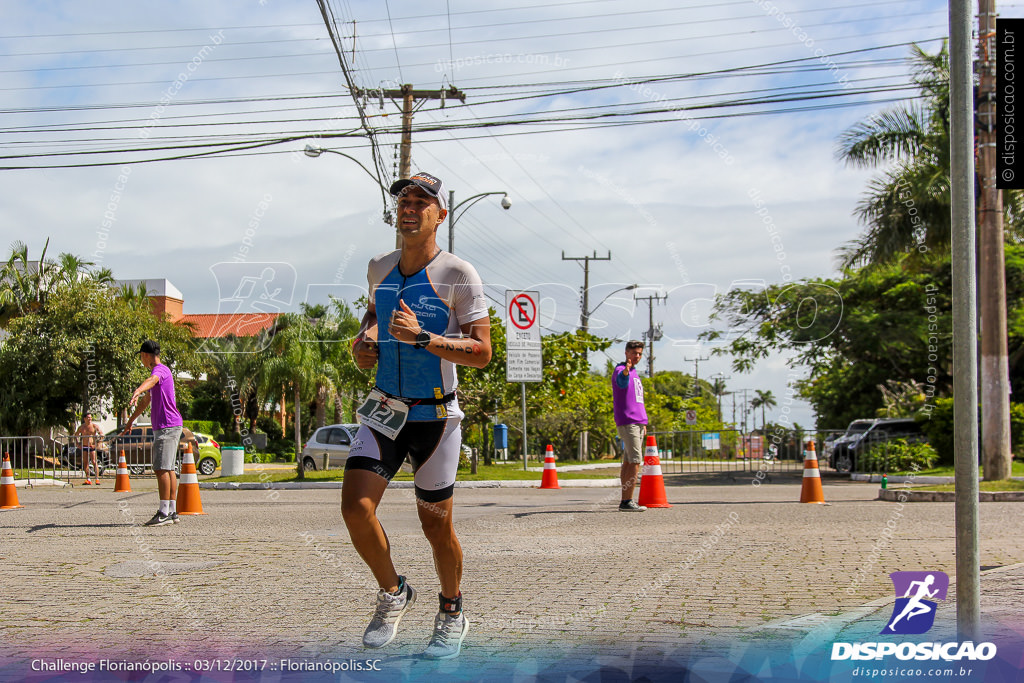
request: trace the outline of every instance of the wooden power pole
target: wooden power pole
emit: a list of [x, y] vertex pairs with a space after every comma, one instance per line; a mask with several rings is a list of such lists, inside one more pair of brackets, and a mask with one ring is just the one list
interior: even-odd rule
[[984, 479], [989, 480], [1009, 479], [1011, 462], [1008, 352], [1002, 194], [997, 187], [996, 65], [996, 19], [995, 0], [978, 0], [978, 60], [979, 88], [977, 100], [978, 173], [979, 183], [978, 211], [980, 340], [981, 348], [980, 381], [980, 398], [982, 417], [982, 456]]
[[652, 381], [652, 391], [654, 386], [654, 341], [661, 339], [661, 334], [660, 325], [657, 329], [654, 324], [653, 315], [653, 306], [655, 302], [667, 300], [667, 295], [652, 295], [645, 297], [638, 297], [634, 295], [634, 300], [639, 301], [646, 300], [649, 308], [649, 327], [645, 335], [648, 342], [648, 374]]
[[464, 103], [466, 98], [465, 93], [452, 86], [447, 89], [431, 90], [414, 89], [411, 84], [404, 84], [398, 89], [365, 90], [357, 88], [356, 97], [376, 97], [402, 100], [402, 128], [399, 169], [399, 179], [406, 179], [411, 177], [411, 161], [412, 125], [416, 100], [440, 100], [443, 109], [446, 99], [456, 99]]
[[[402, 99], [402, 128], [400, 150], [399, 173], [398, 179], [407, 179], [411, 177], [412, 126], [414, 110], [416, 100], [440, 100], [443, 108], [445, 100], [450, 98], [465, 102], [465, 94], [453, 86], [445, 90], [415, 90], [411, 84], [405, 84], [399, 89], [388, 89], [372, 90], [356, 89], [354, 97], [380, 97], [383, 105], [383, 98]], [[401, 248], [401, 235], [396, 224], [396, 247]]]
[[593, 260], [610, 260], [612, 256], [609, 249], [607, 257], [598, 257], [595, 250], [592, 256], [574, 257], [566, 257], [562, 251], [562, 260], [584, 261], [584, 282], [582, 296], [582, 308], [580, 329], [584, 332], [589, 332], [589, 262]]

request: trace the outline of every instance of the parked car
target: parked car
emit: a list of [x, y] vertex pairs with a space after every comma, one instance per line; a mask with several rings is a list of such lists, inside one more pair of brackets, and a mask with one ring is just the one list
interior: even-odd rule
[[840, 471], [849, 471], [849, 462], [848, 453], [846, 449], [849, 443], [858, 439], [868, 430], [875, 421], [875, 417], [871, 419], [860, 419], [852, 421], [846, 431], [834, 439], [831, 444], [827, 449], [823, 457], [827, 457], [827, 462], [835, 469], [839, 469], [839, 461], [841, 458], [847, 469]]
[[359, 428], [359, 424], [334, 424], [322, 427], [316, 430], [304, 445], [301, 454], [303, 467], [305, 471], [343, 467], [348, 456], [352, 441]]
[[[113, 430], [106, 435], [111, 448], [111, 465], [115, 467], [121, 450], [124, 451], [129, 471], [134, 474], [142, 474], [148, 469], [152, 470], [152, 453], [153, 437], [151, 425], [135, 425], [122, 437], [117, 437], [119, 430]], [[207, 436], [205, 442], [200, 442], [192, 431], [187, 428], [183, 428], [179, 443], [178, 456], [174, 471], [179, 471], [186, 444], [190, 443], [198, 472], [206, 475], [211, 474], [220, 466], [221, 456], [219, 445]]]
[[220, 445], [212, 436], [199, 432], [193, 432], [194, 435], [199, 445], [199, 455], [195, 456], [197, 469], [200, 474], [211, 475], [220, 467], [221, 461], [221, 454]]
[[850, 424], [846, 433], [834, 442], [829, 462], [834, 469], [841, 472], [857, 471], [857, 459], [877, 444], [901, 437], [911, 443], [926, 442], [926, 438], [915, 418], [878, 418], [856, 420]]

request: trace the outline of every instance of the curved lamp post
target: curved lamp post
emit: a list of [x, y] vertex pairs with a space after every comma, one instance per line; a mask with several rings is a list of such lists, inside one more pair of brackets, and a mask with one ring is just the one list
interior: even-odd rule
[[[448, 251], [454, 254], [454, 228], [455, 224], [458, 220], [471, 206], [485, 197], [493, 195], [503, 195], [501, 202], [502, 208], [506, 210], [510, 209], [511, 203], [508, 197], [508, 193], [503, 191], [496, 191], [480, 193], [472, 196], [455, 205], [455, 195], [454, 191], [449, 191], [449, 206], [448, 217], [449, 221], [448, 232]], [[462, 206], [466, 207], [456, 217], [456, 211]]]
[[606, 301], [613, 295], [619, 292], [636, 289], [639, 286], [636, 284], [632, 284], [614, 290], [604, 297], [598, 304], [588, 311], [584, 309], [582, 313], [581, 322], [581, 327], [582, 331], [589, 332], [589, 317], [594, 312]]
[[346, 158], [354, 162], [372, 178], [377, 186], [381, 189], [385, 205], [384, 216], [384, 222], [390, 225], [394, 223], [391, 212], [387, 208], [387, 195], [379, 177], [369, 170], [364, 164], [354, 157], [346, 153], [337, 150], [314, 146], [307, 143], [304, 149], [304, 154], [311, 158], [316, 158], [325, 153], [337, 154]]

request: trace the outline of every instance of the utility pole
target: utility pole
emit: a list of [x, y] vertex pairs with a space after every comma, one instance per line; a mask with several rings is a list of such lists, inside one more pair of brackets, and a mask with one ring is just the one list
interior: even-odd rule
[[385, 89], [375, 90], [355, 89], [355, 97], [379, 97], [383, 103], [383, 98], [402, 99], [402, 130], [399, 167], [399, 179], [406, 179], [411, 177], [411, 166], [412, 124], [416, 100], [440, 100], [442, 109], [447, 99], [457, 99], [464, 104], [466, 98], [465, 93], [453, 86], [446, 89], [430, 90], [414, 89], [411, 84], [404, 84], [398, 89]]
[[647, 300], [649, 308], [649, 327], [645, 335], [648, 342], [648, 372], [649, 376], [652, 380], [652, 388], [654, 377], [654, 341], [661, 338], [661, 332], [660, 325], [657, 330], [654, 325], [653, 316], [653, 304], [658, 301], [663, 301], [667, 299], [667, 295], [653, 295], [645, 297], [638, 297], [634, 295], [634, 301]]
[[982, 425], [982, 449], [983, 475], [986, 480], [1009, 479], [1012, 459], [1010, 444], [1008, 353], [1002, 194], [996, 186], [997, 159], [996, 100], [996, 21], [995, 0], [978, 0], [979, 31], [977, 72], [980, 78], [976, 109], [977, 116], [979, 196], [978, 200], [979, 290], [981, 359], [980, 374]]
[[700, 392], [699, 381], [699, 362], [710, 360], [710, 357], [698, 357], [696, 358], [683, 358], [687, 362], [693, 361], [695, 365], [694, 384], [694, 391], [697, 396]]
[[592, 260], [610, 260], [611, 256], [610, 249], [606, 257], [598, 257], [595, 249], [592, 256], [574, 257], [566, 257], [562, 250], [562, 261], [571, 260], [584, 261], [584, 280], [582, 302], [581, 324], [580, 329], [584, 332], [589, 332], [589, 262]]
[[734, 393], [743, 393], [743, 402], [741, 406], [741, 410], [743, 418], [743, 426], [742, 433], [746, 434], [747, 420], [747, 416], [749, 412], [747, 394], [751, 389], [745, 388], [734, 391]]
[[[465, 102], [465, 93], [452, 86], [446, 90], [415, 90], [411, 84], [403, 84], [400, 89], [386, 89], [374, 90], [354, 89], [355, 98], [374, 96], [379, 98], [383, 109], [383, 98], [402, 99], [402, 126], [399, 167], [399, 179], [407, 179], [411, 177], [412, 124], [415, 105], [416, 100], [440, 100], [443, 109], [446, 99], [450, 98]], [[401, 247], [401, 236], [396, 223], [396, 247]]]
[[971, 48], [972, 13], [970, 0], [949, 0], [950, 159], [951, 235], [953, 316], [954, 420], [955, 501], [954, 505], [957, 635], [960, 640], [978, 641], [980, 635], [980, 561], [978, 527], [979, 488], [977, 472], [978, 452], [978, 375], [976, 260], [975, 161], [974, 118]]

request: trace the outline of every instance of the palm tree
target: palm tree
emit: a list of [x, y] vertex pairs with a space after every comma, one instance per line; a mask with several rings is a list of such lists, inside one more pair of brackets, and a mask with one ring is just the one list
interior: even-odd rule
[[[290, 387], [294, 403], [294, 433], [297, 474], [300, 479], [305, 478], [301, 454], [301, 410], [302, 402], [321, 390], [323, 385], [332, 381], [332, 369], [321, 359], [313, 334], [312, 326], [303, 314], [283, 314], [277, 319], [269, 357], [263, 368], [262, 386], [273, 396], [277, 387]], [[283, 414], [286, 397], [282, 388], [279, 396]]]
[[95, 264], [69, 253], [61, 253], [56, 261], [45, 258], [50, 239], [47, 239], [38, 260], [30, 260], [28, 246], [20, 241], [13, 242], [8, 260], [0, 268], [0, 327], [5, 327], [11, 319], [44, 310], [50, 293], [69, 286], [84, 277], [109, 285], [112, 279], [109, 269], [90, 270]]
[[942, 251], [948, 249], [950, 236], [949, 125], [949, 56], [946, 44], [935, 54], [929, 54], [916, 45], [912, 47], [913, 79], [924, 97], [921, 104], [903, 104], [871, 116], [841, 134], [837, 156], [848, 165], [865, 168], [893, 165], [869, 182], [868, 189], [857, 210], [858, 216], [867, 227], [866, 232], [840, 250], [840, 263], [845, 268], [891, 262], [903, 254], [914, 253], [919, 245]]
[[774, 408], [777, 404], [772, 391], [755, 390], [755, 396], [750, 402], [751, 408], [755, 409], [760, 408], [762, 413], [762, 434], [766, 427], [766, 423], [765, 408]]
[[[312, 305], [303, 302], [300, 307], [309, 325], [311, 351], [315, 358], [317, 370], [314, 382], [316, 386], [315, 400], [315, 410], [316, 428], [323, 427], [326, 423], [326, 409], [330, 399], [338, 394], [342, 378], [339, 369], [343, 357], [351, 357], [346, 343], [346, 334], [341, 328], [331, 309], [322, 304]], [[347, 334], [348, 340], [353, 336], [354, 332]]]
[[352, 341], [359, 329], [360, 321], [344, 301], [331, 297], [332, 308], [330, 315], [337, 327], [334, 335], [336, 352], [330, 356], [336, 368], [338, 375], [334, 398], [335, 406], [334, 421], [339, 423], [343, 421], [344, 405], [346, 399], [352, 403], [352, 411], [354, 415], [356, 399], [364, 394], [373, 386], [374, 372], [361, 370], [356, 366], [350, 350]]
[[131, 310], [147, 312], [151, 309], [151, 303], [148, 294], [147, 284], [144, 280], [135, 287], [129, 284], [123, 284], [118, 288], [117, 293], [118, 298], [126, 303]]
[[207, 356], [211, 366], [211, 380], [215, 380], [232, 407], [241, 409], [241, 417], [248, 420], [248, 431], [252, 433], [264, 398], [260, 381], [263, 366], [268, 356], [265, 340], [261, 334], [251, 337], [237, 337], [230, 335], [221, 339], [207, 340], [203, 351]]
[[725, 379], [724, 377], [712, 377], [712, 381], [710, 385], [712, 395], [716, 398], [717, 406], [717, 411], [718, 421], [722, 422], [721, 400], [722, 396], [727, 395]]

